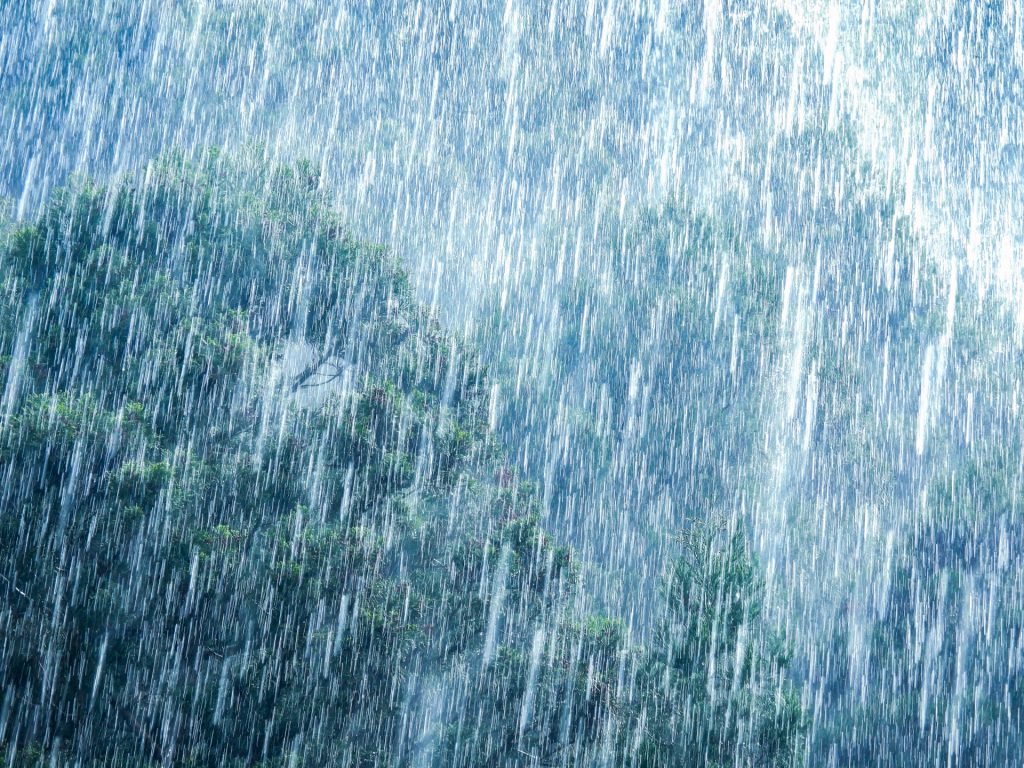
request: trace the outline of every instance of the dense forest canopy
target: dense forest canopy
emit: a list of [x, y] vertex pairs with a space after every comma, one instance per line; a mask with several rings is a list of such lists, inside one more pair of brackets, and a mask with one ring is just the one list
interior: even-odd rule
[[572, 553], [540, 528], [538, 491], [506, 459], [488, 421], [489, 375], [477, 352], [445, 331], [412, 296], [407, 276], [386, 250], [354, 241], [326, 203], [310, 165], [270, 166], [253, 154], [231, 159], [210, 150], [194, 165], [173, 157], [150, 165], [144, 177], [62, 189], [35, 223], [8, 232], [2, 259], [5, 300], [18, 309], [5, 324], [3, 456], [4, 672], [9, 691], [4, 726], [8, 762], [84, 761], [88, 764], [392, 764], [418, 760], [447, 765], [513, 765], [520, 750], [585, 765], [596, 758], [629, 762], [701, 754], [722, 763], [792, 762], [800, 753], [801, 709], [784, 681], [785, 652], [759, 618], [759, 581], [740, 532], [703, 528], [667, 572], [660, 640], [647, 649], [632, 643], [621, 622], [574, 611], [579, 567]]

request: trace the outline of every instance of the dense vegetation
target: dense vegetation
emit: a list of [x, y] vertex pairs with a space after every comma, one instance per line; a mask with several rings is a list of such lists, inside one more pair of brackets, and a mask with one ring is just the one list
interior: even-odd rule
[[579, 563], [540, 528], [541, 498], [506, 459], [490, 428], [491, 385], [480, 359], [415, 302], [405, 273], [386, 250], [354, 241], [344, 228], [310, 165], [270, 166], [253, 153], [228, 159], [211, 150], [193, 164], [173, 157], [150, 165], [144, 174], [99, 187], [83, 181], [57, 193], [35, 223], [6, 230], [0, 263], [4, 305], [0, 378], [5, 382], [0, 427], [2, 592], [0, 663], [5, 690], [0, 735], [8, 764], [158, 765], [443, 765], [788, 764], [800, 756], [801, 713], [785, 681], [786, 653], [760, 618], [760, 579], [735, 522], [691, 528], [665, 576], [657, 641], [638, 646], [626, 625], [577, 608]]
[[[664, 521], [706, 520], [725, 513], [754, 535], [766, 574], [767, 614], [783, 618], [798, 664], [790, 672], [808, 713], [810, 764], [864, 765], [1007, 764], [1018, 743], [1020, 660], [1013, 646], [1021, 603], [1015, 527], [1022, 494], [1017, 373], [1024, 365], [1012, 308], [960, 264], [943, 269], [900, 203], [859, 159], [848, 129], [810, 126], [749, 155], [753, 177], [771, 177], [750, 211], [773, 207], [769, 225], [744, 209], [683, 199], [640, 211], [609, 228], [603, 248], [578, 275], [564, 264], [565, 244], [553, 237], [550, 261], [492, 303], [482, 341], [506, 382], [501, 430], [523, 461], [542, 477], [551, 514], [603, 569], [586, 574], [596, 601], [625, 599], [626, 611], [657, 644], [659, 616], [647, 613], [666, 558]], [[811, 172], [838, 181], [831, 190], [806, 184]]]

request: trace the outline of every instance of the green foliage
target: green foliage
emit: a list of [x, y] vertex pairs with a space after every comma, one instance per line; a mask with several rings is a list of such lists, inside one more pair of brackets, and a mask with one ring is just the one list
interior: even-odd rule
[[[230, 157], [208, 150], [194, 164], [172, 156], [151, 164], [143, 180], [123, 179], [101, 188], [84, 181], [55, 195], [37, 222], [12, 234], [0, 254], [0, 286], [20, 312], [0, 327], [3, 350], [14, 350], [17, 335], [28, 333], [21, 389], [0, 424], [2, 586], [11, 603], [4, 619], [3, 679], [19, 693], [6, 728], [26, 747], [17, 760], [56, 759], [90, 765], [390, 764], [406, 759], [402, 712], [415, 695], [410, 670], [434, 674], [477, 645], [488, 614], [478, 587], [495, 554], [486, 537], [515, 547], [506, 598], [524, 622], [572, 586], [558, 574], [568, 561], [525, 515], [537, 506], [524, 486], [512, 506], [494, 503], [497, 456], [483, 418], [487, 385], [475, 355], [447, 335], [414, 301], [407, 276], [386, 250], [352, 240], [320, 190], [312, 166], [267, 166], [254, 153]], [[29, 714], [40, 696], [48, 701], [41, 718]]]
[[514, 766], [523, 756], [541, 764], [636, 766], [703, 766], [708, 765], [793, 766], [803, 764], [806, 720], [796, 692], [785, 680], [788, 658], [780, 638], [769, 630], [761, 616], [761, 587], [757, 569], [738, 533], [729, 536], [717, 525], [694, 525], [683, 539], [681, 550], [666, 574], [658, 631], [648, 647], [635, 646], [623, 621], [594, 615], [577, 618], [568, 613], [534, 629], [532, 644], [510, 643], [502, 646], [475, 686], [477, 705], [444, 735], [443, 764]]
[[628, 708], [628, 725], [624, 730], [620, 748], [639, 765], [724, 765], [779, 766], [800, 764], [802, 758], [803, 714], [795, 693], [785, 681], [786, 654], [761, 620], [761, 587], [756, 566], [738, 532], [728, 535], [718, 526], [695, 522], [683, 539], [683, 551], [672, 567], [665, 589], [666, 612], [651, 650], [638, 660], [637, 690]]
[[[781, 677], [785, 659], [762, 649], [756, 570], [737, 538], [728, 547], [688, 545], [668, 581], [663, 632], [650, 650], [635, 647], [621, 622], [576, 613], [571, 600], [583, 574], [575, 555], [544, 531], [540, 489], [509, 466], [489, 428], [490, 378], [476, 354], [415, 303], [407, 276], [386, 250], [352, 240], [328, 204], [312, 166], [268, 167], [253, 154], [230, 157], [209, 150], [193, 163], [171, 157], [152, 164], [143, 179], [98, 187], [84, 181], [56, 195], [37, 222], [10, 235], [0, 253], [0, 287], [19, 312], [0, 326], [7, 367], [17, 363], [21, 384], [0, 416], [0, 573], [8, 600], [0, 667], [14, 698], [6, 728], [21, 746], [14, 760], [90, 765], [401, 765], [424, 753], [443, 765], [519, 765], [526, 754], [571, 765], [675, 759], [700, 743], [718, 758], [794, 754], [800, 714]], [[422, 745], [411, 729], [430, 704], [426, 681], [469, 675], [451, 719]], [[639, 294], [617, 312], [653, 311], [653, 299]], [[588, 424], [596, 450], [610, 427]], [[742, 722], [754, 741], [739, 743]]]

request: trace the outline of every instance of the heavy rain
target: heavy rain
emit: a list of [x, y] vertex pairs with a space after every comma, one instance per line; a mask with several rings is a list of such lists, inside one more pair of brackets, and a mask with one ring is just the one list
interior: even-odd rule
[[1024, 1], [993, 0], [0, 0], [0, 767], [356, 768], [1021, 766], [1024, 746]]

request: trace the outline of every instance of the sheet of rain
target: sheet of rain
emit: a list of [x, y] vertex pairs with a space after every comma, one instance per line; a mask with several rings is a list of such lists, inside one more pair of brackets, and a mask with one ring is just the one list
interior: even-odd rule
[[1009, 0], [0, 0], [0, 767], [371, 768], [1021, 766], [1024, 742], [1024, 2]]

